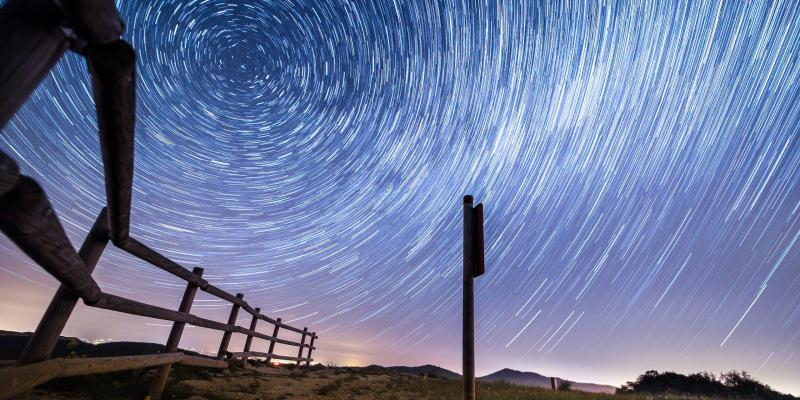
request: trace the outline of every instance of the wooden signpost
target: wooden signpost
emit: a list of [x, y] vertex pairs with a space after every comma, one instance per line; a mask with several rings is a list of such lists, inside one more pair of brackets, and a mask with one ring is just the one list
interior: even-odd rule
[[473, 279], [484, 273], [484, 249], [483, 226], [483, 205], [479, 204], [473, 208], [473, 197], [467, 194], [464, 198], [463, 209], [464, 222], [463, 229], [463, 316], [462, 364], [464, 385], [464, 400], [475, 400], [475, 371], [474, 348], [474, 284]]

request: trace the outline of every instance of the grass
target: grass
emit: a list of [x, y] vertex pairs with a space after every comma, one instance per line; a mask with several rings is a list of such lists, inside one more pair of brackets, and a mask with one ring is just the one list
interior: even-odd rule
[[[539, 388], [521, 386], [503, 382], [478, 382], [476, 386], [477, 398], [485, 400], [603, 400], [619, 399], [623, 396], [614, 395], [589, 393], [574, 391], [555, 391]], [[448, 380], [435, 378], [425, 378], [402, 376], [395, 376], [387, 388], [387, 400], [393, 394], [398, 395], [402, 394], [409, 398], [426, 399], [462, 399], [462, 385], [461, 381]], [[633, 400], [641, 398], [637, 396], [624, 396], [624, 398]]]
[[[174, 366], [165, 394], [165, 399], [185, 399], [197, 394], [209, 400], [248, 399], [279, 400], [295, 399], [378, 400], [462, 400], [462, 381], [414, 375], [370, 373], [354, 368], [295, 369], [288, 374], [277, 376], [267, 376], [254, 371], [239, 369], [228, 371], [207, 370], [202, 368]], [[54, 392], [80, 394], [82, 398], [97, 399], [142, 399], [155, 372], [128, 371], [120, 373], [86, 376], [53, 381], [43, 387]], [[483, 400], [687, 400], [688, 396], [646, 396], [629, 394], [619, 395], [599, 394], [574, 391], [555, 391], [539, 388], [520, 386], [503, 382], [477, 382], [477, 398]]]

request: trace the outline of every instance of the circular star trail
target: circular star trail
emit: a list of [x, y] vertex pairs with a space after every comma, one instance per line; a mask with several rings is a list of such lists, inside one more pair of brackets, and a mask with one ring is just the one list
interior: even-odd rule
[[[137, 121], [132, 236], [186, 266], [204, 266], [207, 279], [274, 315], [321, 333], [319, 357], [336, 362], [435, 363], [457, 370], [460, 357], [461, 196], [470, 193], [486, 206], [487, 274], [477, 280], [477, 346], [479, 374], [507, 366], [578, 379], [618, 383], [648, 369], [708, 370], [746, 369], [781, 390], [799, 393], [800, 333], [800, 8], [795, 2], [651, 2], [588, 4], [579, 3], [416, 1], [123, 1], [118, 2], [129, 41], [137, 51]], [[45, 187], [74, 243], [79, 244], [104, 201], [96, 122], [85, 60], [68, 54], [2, 132], [0, 146]], [[110, 248], [94, 274], [105, 290], [172, 308], [182, 293], [181, 281]], [[3, 237], [2, 288], [27, 287], [48, 297], [54, 282]], [[115, 317], [153, 341], [162, 341], [166, 330], [131, 316]], [[208, 298], [198, 309], [225, 318], [226, 305]], [[216, 336], [196, 345], [214, 348]], [[109, 328], [98, 321], [91, 327], [100, 333]]]

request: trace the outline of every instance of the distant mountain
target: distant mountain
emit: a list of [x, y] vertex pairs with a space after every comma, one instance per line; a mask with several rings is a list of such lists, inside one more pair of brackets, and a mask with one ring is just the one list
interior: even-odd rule
[[503, 381], [520, 385], [550, 388], [550, 378], [533, 372], [524, 372], [506, 368], [485, 376], [477, 378], [480, 381], [494, 382]]
[[[128, 356], [156, 354], [165, 352], [165, 346], [160, 344], [137, 342], [110, 342], [98, 344], [91, 344], [74, 337], [65, 337], [60, 337], [52, 354], [54, 358], [68, 357], [73, 351], [76, 356], [95, 357]], [[17, 360], [32, 334], [28, 332], [20, 332], [0, 331], [0, 360]], [[183, 353], [194, 356], [204, 356], [198, 353], [181, 349]]]
[[[550, 389], [550, 378], [533, 372], [526, 372], [509, 369], [503, 369], [488, 375], [476, 378], [478, 381], [491, 382], [503, 381], [519, 385], [545, 388]], [[425, 374], [429, 376], [454, 380], [461, 379], [461, 375], [455, 372], [436, 366], [429, 364], [415, 367], [399, 366], [386, 367], [377, 365], [371, 365], [363, 368], [364, 372], [379, 373], [385, 373], [390, 372], [417, 375]], [[618, 388], [608, 385], [588, 383], [572, 382], [572, 390], [576, 390], [595, 393], [608, 393], [613, 394]], [[557, 378], [560, 382], [562, 378]]]
[[461, 375], [454, 372], [434, 365], [427, 364], [425, 365], [412, 367], [404, 366], [393, 366], [387, 367], [376, 365], [372, 365], [362, 368], [367, 372], [388, 372], [401, 373], [415, 375], [420, 375], [424, 374], [428, 376], [454, 380], [461, 378]]
[[[520, 385], [547, 388], [551, 388], [550, 378], [533, 372], [526, 372], [509, 369], [503, 369], [488, 375], [477, 378], [480, 381], [494, 382], [499, 381], [503, 381]], [[612, 394], [616, 392], [616, 387], [605, 385], [589, 383], [574, 382], [570, 381], [572, 390], [577, 390], [586, 392], [601, 393], [607, 393]], [[557, 378], [559, 382], [563, 381], [563, 378]]]

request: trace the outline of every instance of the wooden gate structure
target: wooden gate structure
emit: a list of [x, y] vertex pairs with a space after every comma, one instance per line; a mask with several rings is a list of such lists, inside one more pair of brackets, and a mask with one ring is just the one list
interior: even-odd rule
[[[0, 129], [4, 126], [68, 49], [86, 58], [92, 83], [104, 170], [107, 206], [102, 209], [79, 251], [75, 252], [45, 192], [34, 179], [21, 174], [15, 161], [0, 150], [0, 230], [32, 259], [61, 283], [15, 367], [0, 368], [0, 399], [6, 399], [23, 393], [53, 378], [110, 372], [159, 366], [159, 370], [151, 386], [150, 395], [153, 400], [161, 398], [172, 364], [217, 368], [226, 368], [232, 360], [245, 361], [252, 356], [309, 364], [317, 335], [306, 328], [300, 329], [283, 323], [280, 318], [272, 319], [249, 305], [242, 294], [232, 295], [202, 279], [203, 268], [187, 269], [133, 238], [129, 234], [134, 152], [136, 59], [134, 49], [120, 37], [124, 26], [113, 0], [9, 0], [0, 10]], [[138, 356], [71, 359], [48, 359], [78, 299], [88, 306], [174, 322], [163, 354]], [[171, 310], [103, 292], [91, 275], [109, 240], [117, 247], [187, 282], [187, 286], [178, 310]], [[224, 331], [216, 359], [185, 355], [177, 350], [185, 324]], [[198, 289], [231, 303], [232, 307], [227, 324], [199, 317], [189, 312]], [[230, 352], [228, 347], [233, 332], [246, 335], [243, 352]], [[298, 347], [297, 357], [274, 354], [275, 343]], [[269, 341], [269, 352], [251, 352], [253, 338]], [[240, 309], [252, 315], [249, 328], [235, 325]], [[259, 320], [274, 325], [271, 336], [255, 331]], [[299, 334], [299, 341], [277, 338], [280, 328]]]

